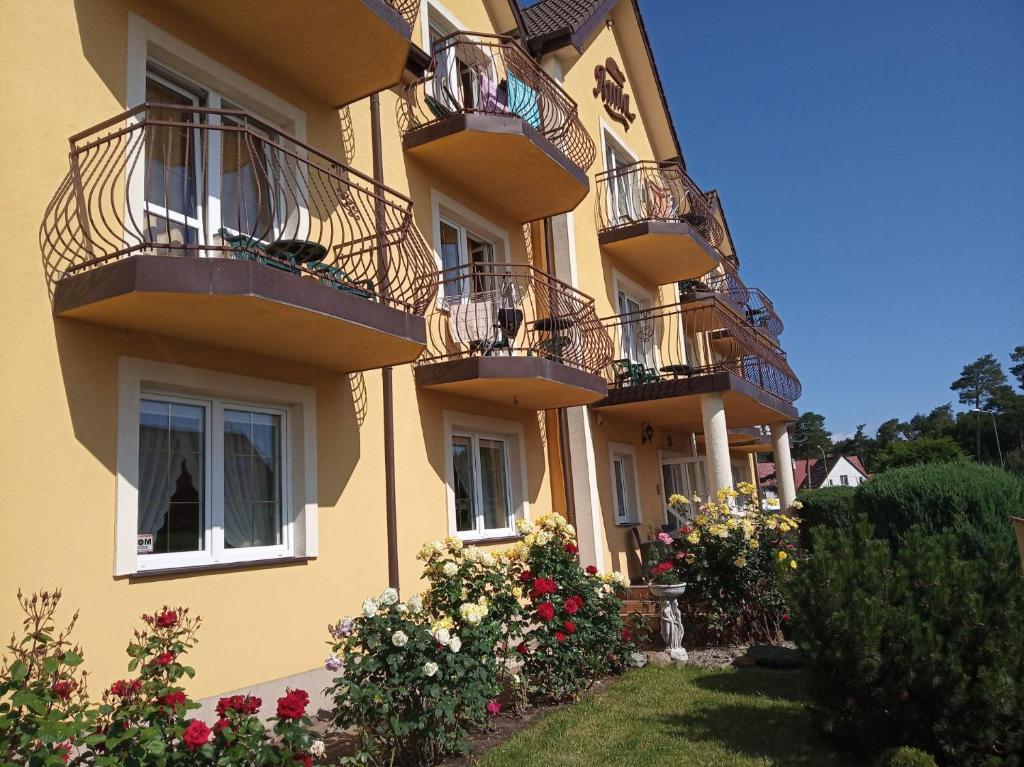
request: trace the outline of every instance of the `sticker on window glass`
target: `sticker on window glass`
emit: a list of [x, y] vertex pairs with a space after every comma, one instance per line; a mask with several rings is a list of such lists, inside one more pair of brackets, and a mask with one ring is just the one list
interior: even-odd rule
[[137, 554], [150, 554], [154, 552], [154, 534], [137, 534]]

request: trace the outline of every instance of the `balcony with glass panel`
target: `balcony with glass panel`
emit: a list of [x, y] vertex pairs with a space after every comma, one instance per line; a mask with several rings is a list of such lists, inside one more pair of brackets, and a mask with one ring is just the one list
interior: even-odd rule
[[71, 138], [71, 169], [46, 213], [42, 229], [44, 252], [57, 278], [53, 290], [54, 315], [303, 362], [349, 373], [413, 361], [426, 343], [424, 314], [436, 291], [434, 257], [413, 222], [411, 200], [241, 111], [169, 103], [142, 105]]
[[443, 270], [438, 276], [439, 290], [437, 301], [428, 316], [428, 348], [415, 365], [416, 384], [421, 388], [533, 410], [542, 410], [588, 404], [604, 397], [608, 390], [601, 373], [610, 358], [611, 340], [598, 320], [592, 299], [530, 265], [489, 262], [475, 262]]
[[222, 43], [225, 48], [238, 53], [302, 91], [312, 94], [332, 106], [345, 105], [392, 86], [401, 80], [411, 45], [411, 34], [420, 6], [419, 0], [251, 0], [243, 2], [220, 0], [167, 0], [166, 4]]
[[650, 283], [659, 285], [697, 278], [714, 270], [722, 259], [716, 248], [722, 241], [724, 231], [711, 209], [704, 194], [694, 183], [679, 163], [643, 161], [619, 166], [598, 174], [596, 202], [600, 244], [602, 248], [633, 274]]
[[433, 61], [423, 78], [406, 87], [397, 112], [405, 151], [483, 206], [502, 210], [515, 220], [524, 223], [572, 211], [590, 191], [587, 172], [595, 158], [595, 145], [578, 116], [578, 105], [518, 43], [507, 37], [467, 32], [458, 32], [433, 41]]

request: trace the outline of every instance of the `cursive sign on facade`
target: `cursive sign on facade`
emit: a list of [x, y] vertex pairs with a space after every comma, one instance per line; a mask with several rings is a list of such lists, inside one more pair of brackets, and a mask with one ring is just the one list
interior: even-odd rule
[[596, 85], [592, 93], [596, 97], [600, 97], [609, 116], [624, 127], [627, 132], [632, 123], [636, 118], [636, 114], [630, 111], [630, 96], [625, 92], [624, 87], [626, 79], [624, 74], [615, 60], [609, 57], [603, 65], [597, 65], [594, 70]]

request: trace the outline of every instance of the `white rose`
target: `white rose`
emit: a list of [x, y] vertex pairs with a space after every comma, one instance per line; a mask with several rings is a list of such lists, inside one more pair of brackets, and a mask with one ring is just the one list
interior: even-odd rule
[[379, 601], [381, 605], [386, 606], [392, 605], [398, 602], [399, 595], [396, 589], [392, 588], [387, 588], [380, 594]]
[[309, 751], [312, 756], [319, 758], [325, 757], [326, 752], [326, 747], [324, 741], [320, 740], [315, 740], [311, 745]]
[[453, 562], [449, 561], [444, 563], [443, 567], [443, 571], [446, 576], [451, 577], [455, 575], [458, 571], [458, 566]]
[[423, 605], [422, 598], [418, 595], [412, 595], [407, 602], [407, 606], [410, 612], [415, 613], [419, 613], [422, 609]]
[[396, 611], [400, 614], [404, 614], [408, 612], [409, 608], [405, 603], [400, 603], [395, 606]]
[[495, 559], [493, 555], [488, 552], [484, 552], [481, 556], [481, 560], [485, 565], [490, 566], [494, 565]]
[[408, 637], [406, 633], [400, 630], [393, 633], [392, 637], [392, 641], [393, 645], [400, 648], [406, 645], [408, 641]]
[[448, 645], [450, 641], [450, 633], [448, 629], [441, 627], [434, 633], [434, 637], [437, 642], [442, 645]]
[[423, 672], [425, 676], [430, 677], [437, 673], [438, 669], [438, 665], [433, 662], [426, 662], [423, 667]]
[[458, 653], [462, 645], [461, 640], [458, 636], [452, 636], [448, 644], [449, 649], [454, 653]]
[[364, 617], [371, 618], [377, 614], [379, 607], [376, 601], [371, 598], [367, 598], [363, 603], [362, 610]]

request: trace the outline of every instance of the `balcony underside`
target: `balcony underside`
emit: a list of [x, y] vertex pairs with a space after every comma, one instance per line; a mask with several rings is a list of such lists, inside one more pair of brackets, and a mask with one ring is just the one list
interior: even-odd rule
[[658, 426], [692, 432], [703, 432], [699, 395], [714, 392], [721, 393], [724, 401], [727, 425], [731, 428], [753, 426], [785, 420], [796, 420], [797, 412], [793, 405], [728, 372], [718, 372], [709, 374], [610, 389], [606, 398], [591, 405], [593, 409], [628, 420], [646, 422]]
[[719, 254], [688, 224], [677, 221], [648, 221], [618, 227], [600, 233], [599, 240], [602, 247], [630, 271], [648, 282], [660, 285], [703, 276], [714, 269], [719, 263]]
[[417, 387], [532, 410], [542, 410], [590, 404], [605, 397], [608, 390], [603, 378], [542, 357], [516, 356], [485, 356], [418, 365], [415, 371]]
[[563, 153], [530, 125], [518, 117], [486, 114], [458, 114], [406, 133], [403, 146], [411, 155], [460, 188], [467, 196], [485, 206], [500, 210], [523, 224], [574, 210], [589, 192], [587, 174], [567, 159]]
[[256, 262], [231, 259], [141, 255], [129, 257], [62, 279], [55, 288], [54, 315], [286, 359], [344, 372], [374, 369], [414, 361], [426, 345], [425, 319], [319, 283], [316, 279], [286, 273]]
[[[730, 451], [734, 453], [755, 453], [768, 452], [772, 450], [771, 437], [760, 434], [754, 427], [738, 427], [728, 431], [728, 440]], [[696, 438], [699, 449], [705, 450], [705, 440], [703, 434], [697, 434]]]
[[411, 30], [406, 20], [385, 0], [246, 0], [170, 0], [171, 4], [203, 29], [217, 37], [225, 47], [244, 54], [282, 76], [299, 88], [335, 106], [347, 104], [400, 82], [409, 51]]

